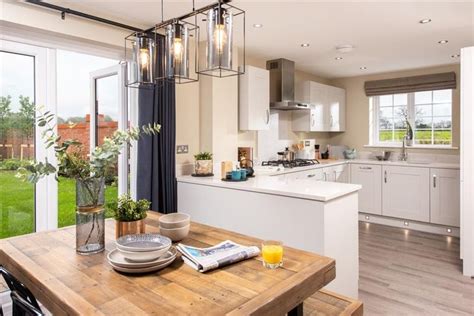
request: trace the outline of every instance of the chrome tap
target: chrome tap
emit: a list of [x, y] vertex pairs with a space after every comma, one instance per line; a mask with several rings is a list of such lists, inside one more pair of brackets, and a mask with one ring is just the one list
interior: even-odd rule
[[402, 143], [402, 150], [400, 154], [399, 159], [401, 161], [407, 161], [408, 157], [407, 147], [406, 146], [407, 136], [406, 134], [403, 138]]

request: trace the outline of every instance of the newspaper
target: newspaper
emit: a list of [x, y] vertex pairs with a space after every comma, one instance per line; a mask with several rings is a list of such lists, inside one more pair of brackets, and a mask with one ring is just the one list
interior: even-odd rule
[[260, 251], [258, 247], [254, 246], [243, 246], [229, 240], [227, 240], [212, 247], [206, 248], [198, 248], [182, 244], [178, 244], [177, 249], [181, 252], [184, 262], [193, 268], [200, 272], [204, 272], [232, 264], [258, 255]]

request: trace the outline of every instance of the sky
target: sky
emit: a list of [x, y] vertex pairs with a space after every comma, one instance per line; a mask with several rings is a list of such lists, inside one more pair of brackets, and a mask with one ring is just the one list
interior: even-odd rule
[[[73, 116], [79, 116], [83, 117], [90, 112], [90, 73], [97, 70], [119, 64], [118, 60], [114, 60], [105, 58], [62, 50], [57, 50], [57, 100], [58, 116], [66, 119]], [[15, 112], [19, 110], [19, 95], [28, 96], [32, 99], [34, 98], [34, 57], [3, 52], [0, 52], [0, 96], [12, 95], [12, 111]], [[98, 88], [99, 109], [99, 113], [109, 115], [114, 119], [118, 119], [118, 87], [117, 76], [99, 79], [97, 84]]]

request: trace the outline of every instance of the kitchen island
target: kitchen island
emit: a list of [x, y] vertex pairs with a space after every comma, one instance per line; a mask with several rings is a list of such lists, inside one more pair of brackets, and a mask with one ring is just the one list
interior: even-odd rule
[[244, 182], [223, 182], [218, 177], [210, 178], [200, 178], [188, 176], [178, 177], [178, 211], [190, 214], [194, 221], [215, 226], [264, 239], [280, 239], [285, 245], [298, 248], [336, 259], [337, 265], [336, 278], [326, 288], [345, 295], [356, 298], [358, 293], [358, 191], [361, 187], [357, 185], [342, 183], [315, 181], [308, 179], [297, 179], [268, 175], [259, 175]]

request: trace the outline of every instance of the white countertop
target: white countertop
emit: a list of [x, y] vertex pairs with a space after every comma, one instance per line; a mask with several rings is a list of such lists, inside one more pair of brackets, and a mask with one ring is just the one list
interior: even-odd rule
[[226, 182], [216, 177], [202, 177], [182, 176], [177, 178], [177, 182], [189, 183], [201, 185], [219, 187], [238, 190], [265, 193], [304, 199], [308, 199], [325, 202], [357, 191], [361, 189], [360, 185], [341, 183], [316, 181], [308, 179], [289, 180], [278, 177], [260, 175], [242, 182]]

